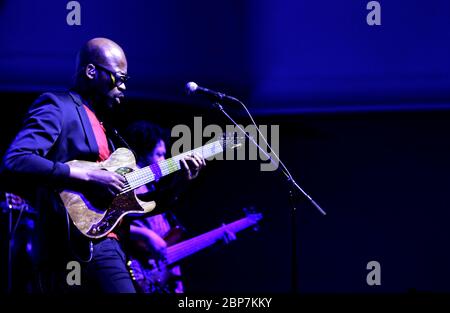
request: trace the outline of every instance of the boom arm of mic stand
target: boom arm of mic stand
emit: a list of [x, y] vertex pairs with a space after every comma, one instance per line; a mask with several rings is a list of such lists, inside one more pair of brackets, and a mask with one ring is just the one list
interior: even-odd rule
[[[276, 165], [274, 162], [272, 157], [263, 150], [260, 146], [252, 137], [248, 135], [242, 127], [236, 123], [232, 117], [225, 111], [223, 107], [218, 101], [213, 103], [213, 106], [223, 113], [249, 140], [253, 142], [258, 149], [270, 160], [272, 164]], [[326, 215], [326, 212], [315, 202], [313, 198], [302, 189], [288, 172], [283, 168], [281, 168], [282, 173], [286, 176], [287, 181], [291, 184], [291, 188], [299, 190], [312, 204], [322, 215]], [[291, 189], [291, 191], [291, 197], [293, 194]], [[281, 165], [283, 163], [279, 160]], [[295, 205], [294, 208], [295, 211]]]

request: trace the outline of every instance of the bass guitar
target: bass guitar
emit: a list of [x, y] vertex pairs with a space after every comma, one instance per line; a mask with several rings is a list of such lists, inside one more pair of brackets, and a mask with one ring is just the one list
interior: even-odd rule
[[224, 239], [227, 231], [236, 233], [250, 227], [257, 225], [258, 221], [262, 219], [262, 213], [249, 213], [246, 217], [220, 227], [198, 236], [168, 247], [166, 260], [158, 262], [152, 259], [145, 259], [141, 257], [130, 257], [127, 263], [132, 278], [138, 291], [142, 293], [171, 293], [170, 282], [173, 275], [169, 270], [171, 265], [175, 264], [185, 258], [210, 246]]

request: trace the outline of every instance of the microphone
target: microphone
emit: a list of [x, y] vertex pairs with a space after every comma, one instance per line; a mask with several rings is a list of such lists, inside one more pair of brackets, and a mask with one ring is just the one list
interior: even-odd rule
[[199, 86], [194, 82], [188, 82], [185, 87], [188, 95], [197, 94], [201, 94], [211, 98], [216, 101], [220, 101], [225, 100], [233, 102], [239, 102], [239, 100], [231, 96], [229, 96], [223, 93], [208, 89], [204, 87]]

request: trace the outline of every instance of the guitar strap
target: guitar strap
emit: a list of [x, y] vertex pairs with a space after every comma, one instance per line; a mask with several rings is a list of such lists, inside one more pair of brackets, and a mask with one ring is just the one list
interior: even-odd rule
[[104, 123], [104, 126], [106, 130], [107, 136], [109, 140], [112, 150], [113, 152], [116, 148], [114, 142], [111, 138], [113, 137], [117, 139], [117, 144], [125, 147], [129, 150], [133, 152], [133, 153], [136, 159], [137, 157], [135, 151], [133, 150], [127, 142], [119, 133], [116, 128], [113, 127], [106, 123]]

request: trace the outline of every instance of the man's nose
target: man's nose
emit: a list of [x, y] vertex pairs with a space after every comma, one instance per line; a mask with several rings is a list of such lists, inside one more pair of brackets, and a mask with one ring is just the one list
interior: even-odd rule
[[121, 91], [125, 91], [126, 90], [126, 86], [125, 83], [121, 83], [117, 88]]

